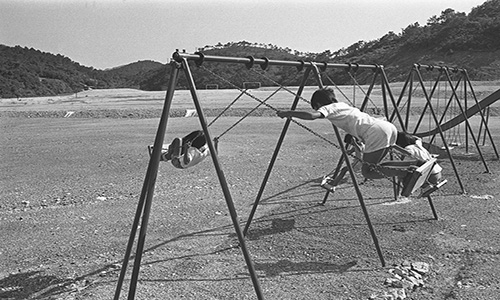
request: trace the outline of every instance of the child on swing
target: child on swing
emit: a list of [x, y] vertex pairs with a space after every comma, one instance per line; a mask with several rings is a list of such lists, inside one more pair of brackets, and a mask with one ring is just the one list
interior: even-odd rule
[[[411, 135], [405, 132], [399, 131], [397, 137], [396, 144], [401, 147], [407, 152], [414, 158], [423, 163], [432, 159], [433, 157], [431, 153], [427, 149], [423, 147], [422, 141], [419, 137]], [[430, 184], [437, 185], [442, 179], [442, 167], [436, 163], [433, 168], [427, 180]]]
[[[165, 145], [163, 147], [160, 161], [168, 161], [170, 160], [173, 166], [180, 169], [185, 169], [196, 165], [206, 158], [210, 153], [204, 133], [200, 130], [196, 130], [187, 135], [182, 138], [174, 138], [171, 144]], [[150, 155], [152, 152], [152, 147], [150, 147]]]
[[[345, 140], [362, 150], [362, 173], [365, 178], [370, 179], [377, 179], [385, 177], [399, 177], [405, 186], [411, 177], [412, 173], [406, 169], [398, 168], [392, 168], [388, 165], [378, 165], [389, 150], [396, 142], [398, 132], [395, 126], [389, 122], [372, 116], [336, 99], [334, 92], [331, 88], [322, 88], [314, 92], [311, 98], [311, 107], [315, 110], [314, 112], [289, 110], [285, 111], [278, 111], [277, 115], [282, 118], [297, 118], [305, 120], [327, 119], [335, 126], [343, 130], [354, 138], [347, 139]], [[357, 145], [356, 140], [357, 138], [364, 146]]]

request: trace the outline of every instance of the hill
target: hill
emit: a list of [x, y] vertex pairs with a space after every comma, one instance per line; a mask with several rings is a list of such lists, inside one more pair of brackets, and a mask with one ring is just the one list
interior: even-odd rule
[[[474, 8], [468, 14], [448, 8], [439, 15], [430, 17], [425, 25], [414, 23], [409, 25], [398, 33], [390, 32], [378, 39], [370, 41], [361, 41], [336, 51], [327, 50], [321, 53], [303, 53], [269, 44], [252, 43], [244, 41], [202, 47], [198, 50], [207, 55], [242, 57], [252, 56], [283, 60], [319, 61], [345, 63], [345, 62], [384, 65], [388, 78], [392, 81], [404, 81], [414, 63], [455, 66], [467, 69], [472, 80], [500, 80], [500, 0], [489, 0]], [[86, 88], [116, 88], [120, 87], [137, 88], [144, 90], [165, 90], [170, 76], [170, 66], [149, 60], [141, 61], [106, 70], [97, 70], [91, 67], [82, 66], [66, 57], [43, 52], [30, 48], [17, 46], [11, 47], [0, 45], [0, 97], [43, 96], [76, 92]], [[203, 64], [209, 71], [198, 68], [192, 68], [197, 87], [204, 88], [209, 84], [217, 84], [219, 88], [234, 88], [233, 84], [241, 87], [245, 81], [249, 82], [258, 81], [264, 86], [275, 82], [285, 85], [299, 85], [301, 75], [294, 68], [274, 66], [267, 69], [268, 80], [242, 65], [209, 63]], [[353, 81], [344, 70], [329, 70], [327, 75], [338, 84], [349, 84]], [[364, 84], [370, 76], [359, 71], [357, 81]], [[186, 86], [185, 79], [181, 76], [179, 83], [180, 87]], [[211, 72], [224, 75], [225, 80], [216, 77]]]
[[[469, 14], [457, 12], [450, 8], [444, 11], [438, 16], [432, 16], [425, 25], [414, 23], [409, 25], [399, 33], [390, 32], [378, 39], [370, 41], [361, 41], [333, 52], [329, 50], [319, 53], [302, 53], [286, 48], [243, 41], [199, 48], [205, 55], [246, 57], [251, 55], [255, 57], [266, 57], [270, 59], [289, 60], [321, 61], [341, 63], [379, 64], [384, 66], [389, 79], [393, 81], [404, 81], [412, 66], [416, 63], [466, 68], [472, 80], [500, 80], [500, 0], [490, 0], [477, 7], [473, 8]], [[244, 81], [259, 81], [263, 86], [270, 83], [240, 65], [219, 64], [211, 67], [207, 62], [204, 67], [218, 74], [224, 74], [224, 78], [238, 86], [242, 86]], [[166, 68], [149, 73], [150, 77], [143, 78], [139, 83], [141, 89], [150, 90], [165, 90], [169, 75], [169, 67]], [[268, 69], [268, 76], [280, 84], [298, 85], [300, 78], [293, 68], [274, 67]], [[194, 78], [198, 87], [203, 88], [208, 84], [218, 84], [220, 88], [228, 88], [232, 85], [193, 67]], [[338, 84], [349, 84], [353, 81], [344, 70], [329, 70], [327, 75]], [[359, 71], [357, 80], [361, 83], [372, 77]], [[186, 84], [181, 77], [179, 85], [182, 86]]]
[[114, 87], [140, 88], [138, 82], [139, 81], [151, 71], [162, 69], [164, 66], [162, 63], [150, 60], [142, 60], [144, 61], [139, 61], [125, 65], [109, 69], [104, 70], [103, 73], [112, 78], [114, 78], [116, 83]]
[[99, 70], [81, 65], [64, 56], [44, 52], [31, 48], [17, 46], [11, 47], [0, 44], [0, 97], [7, 98], [15, 97], [46, 96], [72, 93], [91, 88], [139, 87], [135, 81], [144, 73], [162, 66], [161, 63], [150, 61], [140, 61], [108, 70]]
[[432, 16], [424, 27], [417, 23], [411, 24], [405, 28], [398, 34], [390, 32], [379, 39], [370, 42], [360, 41], [344, 49], [332, 53], [332, 57], [346, 61], [354, 61], [360, 63], [368, 63], [383, 64], [391, 80], [399, 81], [404, 79], [407, 73], [401, 72], [408, 70], [415, 63], [464, 67], [474, 80], [495, 80], [500, 78], [500, 0], [489, 0], [471, 10], [469, 14], [457, 12], [450, 8], [446, 9], [438, 16]]

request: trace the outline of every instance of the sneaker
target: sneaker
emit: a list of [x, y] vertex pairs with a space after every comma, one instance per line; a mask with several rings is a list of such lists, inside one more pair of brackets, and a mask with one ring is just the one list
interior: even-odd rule
[[170, 145], [166, 146], [168, 147], [164, 147], [163, 146], [162, 151], [160, 158], [160, 161], [167, 161], [171, 159], [171, 152], [169, 148], [170, 148]]
[[[160, 157], [160, 161], [167, 161], [171, 159], [171, 153], [169, 150], [169, 144], [164, 144], [162, 148]], [[149, 155], [151, 158], [153, 151], [153, 145], [149, 145], [148, 148]]]
[[331, 192], [335, 192], [336, 188], [335, 186], [331, 184], [333, 180], [333, 178], [327, 175], [326, 174], [323, 178], [321, 183], [320, 186], [325, 189]]
[[179, 157], [181, 154], [181, 146], [182, 142], [181, 138], [174, 138], [172, 142], [169, 146], [169, 147], [166, 158], [170, 159], [173, 157]]

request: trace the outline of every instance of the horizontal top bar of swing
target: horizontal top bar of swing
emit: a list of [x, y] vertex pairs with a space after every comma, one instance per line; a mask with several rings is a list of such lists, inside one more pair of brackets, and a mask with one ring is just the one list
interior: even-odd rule
[[[279, 65], [286, 66], [305, 67], [313, 63], [319, 68], [325, 68], [325, 64], [327, 68], [363, 68], [376, 69], [383, 68], [383, 66], [374, 64], [372, 65], [348, 63], [341, 64], [337, 63], [313, 62], [299, 61], [295, 61], [275, 60], [263, 58], [253, 58], [253, 64], [264, 65]], [[198, 61], [202, 60], [202, 62], [207, 61], [227, 63], [235, 63], [250, 64], [252, 63], [252, 59], [248, 57], [232, 57], [216, 56], [204, 55], [196, 53], [192, 54], [190, 53], [178, 52], [174, 52], [172, 57], [175, 61], [180, 62], [184, 58], [188, 60]]]
[[414, 67], [419, 69], [423, 69], [432, 71], [433, 70], [442, 71], [446, 70], [458, 72], [466, 72], [466, 69], [462, 68], [453, 67], [438, 65], [432, 65], [418, 64], [414, 64]]

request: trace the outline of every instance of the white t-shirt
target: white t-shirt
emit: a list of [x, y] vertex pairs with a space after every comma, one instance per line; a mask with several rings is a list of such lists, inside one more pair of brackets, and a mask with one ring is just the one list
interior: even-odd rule
[[346, 132], [360, 139], [365, 145], [364, 153], [367, 153], [376, 151], [394, 145], [397, 137], [397, 129], [393, 124], [382, 119], [376, 118], [362, 111], [343, 102], [339, 102], [323, 106], [317, 110], [334, 125], [340, 128]]
[[375, 118], [363, 112], [358, 109], [347, 104], [343, 102], [337, 102], [339, 103], [334, 103], [320, 107], [318, 110], [323, 115], [336, 126], [342, 129], [346, 132], [356, 137], [363, 138], [363, 133], [374, 124], [375, 124], [376, 120]]

